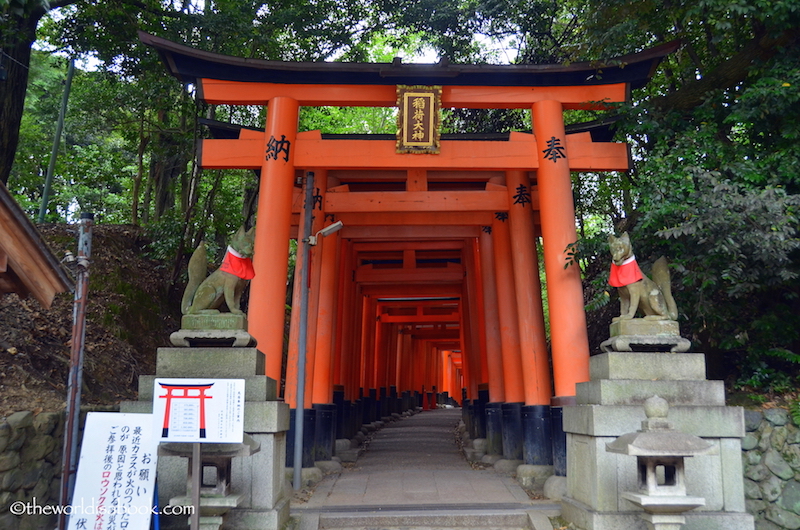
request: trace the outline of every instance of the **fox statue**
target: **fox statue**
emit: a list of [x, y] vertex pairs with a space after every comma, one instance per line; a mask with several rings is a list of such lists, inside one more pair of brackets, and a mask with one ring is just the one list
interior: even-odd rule
[[182, 299], [181, 309], [184, 315], [211, 311], [218, 312], [218, 308], [225, 302], [230, 312], [234, 314], [242, 314], [240, 307], [241, 297], [247, 282], [255, 276], [252, 263], [254, 248], [255, 226], [246, 232], [242, 226], [232, 237], [222, 264], [219, 268], [207, 277], [207, 258], [205, 242], [201, 242], [190, 259], [188, 269], [189, 280]]
[[678, 314], [676, 303], [671, 293], [670, 274], [666, 258], [661, 257], [654, 263], [651, 272], [653, 280], [643, 274], [639, 268], [635, 258], [629, 236], [626, 231], [618, 238], [612, 235], [608, 239], [612, 260], [609, 284], [618, 288], [620, 299], [620, 316], [614, 317], [611, 321], [627, 320], [635, 318], [638, 310], [642, 312], [646, 320], [677, 320]]

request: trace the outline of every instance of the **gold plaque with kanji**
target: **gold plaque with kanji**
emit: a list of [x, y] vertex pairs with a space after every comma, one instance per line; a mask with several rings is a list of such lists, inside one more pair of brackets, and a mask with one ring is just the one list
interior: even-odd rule
[[420, 153], [439, 154], [441, 95], [441, 86], [412, 86], [398, 85], [397, 94], [399, 111], [396, 149], [398, 153]]

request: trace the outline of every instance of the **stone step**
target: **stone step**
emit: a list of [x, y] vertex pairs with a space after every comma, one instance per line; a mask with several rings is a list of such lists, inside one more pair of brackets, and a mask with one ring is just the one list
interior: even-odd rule
[[530, 506], [501, 509], [474, 505], [457, 508], [453, 506], [433, 508], [422, 505], [406, 508], [394, 506], [380, 507], [361, 506], [357, 511], [330, 511], [330, 507], [322, 511], [303, 510], [295, 530], [375, 530], [451, 530], [455, 529], [482, 530], [552, 530], [552, 526], [546, 514], [551, 512], [532, 509]]
[[[366, 526], [337, 526], [335, 530], [454, 530], [460, 528], [472, 530], [530, 530], [529, 526], [444, 526], [410, 526], [405, 524], [397, 526], [388, 526], [384, 525], [376, 526], [372, 525]], [[320, 526], [320, 529], [330, 528]]]
[[527, 513], [523, 512], [514, 513], [494, 512], [475, 513], [453, 512], [430, 513], [401, 513], [387, 514], [371, 513], [349, 514], [321, 514], [319, 528], [323, 529], [370, 528], [406, 528], [420, 529], [424, 528], [449, 529], [465, 529], [480, 530], [492, 528], [511, 530], [524, 529], [529, 530]]

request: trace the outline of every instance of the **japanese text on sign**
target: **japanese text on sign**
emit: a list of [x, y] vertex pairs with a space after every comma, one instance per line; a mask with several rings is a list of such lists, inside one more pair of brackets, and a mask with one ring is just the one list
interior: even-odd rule
[[85, 433], [91, 433], [91, 440], [82, 447], [72, 505], [89, 506], [93, 509], [70, 515], [68, 530], [122, 530], [149, 527], [155, 480], [157, 440], [152, 434], [152, 414], [88, 413], [86, 421]]
[[160, 434], [159, 441], [221, 443], [241, 443], [243, 439], [244, 411], [244, 379], [201, 379], [157, 378], [154, 382], [154, 420], [156, 432]]
[[398, 86], [398, 104], [399, 108], [398, 121], [397, 152], [439, 153], [439, 118], [441, 103], [441, 87], [416, 87]]

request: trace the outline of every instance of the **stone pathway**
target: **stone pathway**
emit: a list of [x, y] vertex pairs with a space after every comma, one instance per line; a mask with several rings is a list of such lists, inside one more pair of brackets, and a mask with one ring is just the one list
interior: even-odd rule
[[292, 505], [293, 515], [335, 513], [417, 513], [451, 512], [483, 514], [494, 513], [498, 524], [503, 514], [540, 510], [549, 514], [558, 512], [560, 506], [550, 501], [533, 501], [514, 479], [491, 470], [474, 470], [464, 458], [455, 442], [455, 428], [461, 416], [461, 409], [439, 409], [423, 412], [387, 425], [376, 433], [366, 451], [360, 455], [355, 466], [335, 475], [328, 475], [320, 483], [307, 503]]

